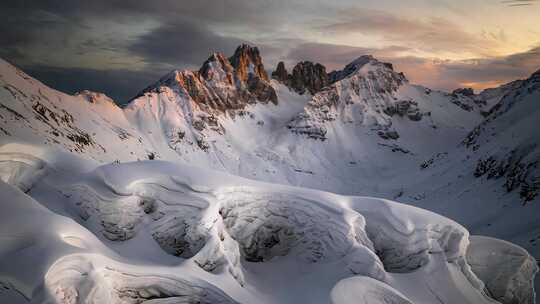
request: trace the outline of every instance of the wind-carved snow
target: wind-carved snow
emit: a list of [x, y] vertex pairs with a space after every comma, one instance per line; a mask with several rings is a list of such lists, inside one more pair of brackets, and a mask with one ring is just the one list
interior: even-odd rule
[[40, 159], [24, 153], [0, 153], [0, 180], [8, 184], [15, 186], [25, 192], [29, 191], [32, 187], [42, 176], [46, 174], [46, 164]]
[[[226, 229], [233, 239], [238, 242], [243, 257], [246, 261], [255, 262], [264, 262], [280, 256], [297, 256], [303, 261], [308, 263], [327, 262], [342, 259], [350, 260], [349, 269], [354, 273], [372, 276], [380, 280], [385, 279], [383, 266], [373, 251], [373, 244], [367, 236], [365, 230], [365, 220], [360, 214], [353, 212], [348, 212], [299, 197], [277, 193], [269, 194], [259, 194], [255, 191], [251, 193], [245, 190], [237, 190], [220, 199], [221, 203], [220, 214], [223, 219]], [[363, 269], [357, 265], [357, 260], [368, 266]]]
[[535, 304], [534, 283], [531, 279], [532, 274], [538, 272], [538, 262], [524, 250], [519, 247], [507, 242], [487, 237], [473, 236], [467, 251], [467, 257], [472, 269], [485, 284], [487, 289], [493, 298], [505, 304]]
[[[468, 232], [454, 223], [442, 217], [437, 220], [427, 221], [421, 218], [423, 211], [411, 209], [406, 216], [403, 216], [403, 210], [383, 202], [376, 201], [379, 205], [376, 212], [360, 207], [356, 209], [368, 218], [366, 230], [374, 245], [375, 250], [383, 262], [387, 271], [394, 272], [411, 272], [429, 263], [432, 254], [444, 252], [448, 262], [454, 262], [464, 258], [463, 253], [468, 243]], [[425, 214], [426, 218], [438, 216]]]
[[334, 304], [411, 304], [413, 303], [409, 300], [398, 291], [386, 284], [366, 277], [353, 277], [338, 282], [331, 292], [331, 303]]
[[[54, 164], [56, 169], [45, 176], [47, 184], [29, 190], [29, 195], [35, 195], [38, 202], [11, 186], [3, 184], [2, 189], [15, 203], [2, 216], [2, 225], [8, 225], [29, 212], [22, 212], [27, 205], [53, 206], [63, 197], [63, 207], [77, 222], [71, 220], [59, 229], [50, 224], [28, 223], [28, 236], [39, 232], [45, 245], [40, 253], [50, 262], [41, 265], [44, 281], [25, 293], [35, 301], [59, 303], [74, 303], [80, 300], [111, 303], [250, 303], [257, 298], [260, 303], [297, 303], [303, 296], [311, 303], [327, 303], [329, 296], [334, 303], [348, 303], [358, 290], [364, 290], [365, 299], [370, 303], [419, 303], [445, 299], [452, 293], [459, 303], [493, 303], [484, 291], [484, 285], [471, 270], [467, 263], [468, 232], [455, 222], [423, 210], [374, 198], [348, 197], [310, 190], [260, 183], [211, 171], [154, 160], [102, 166], [90, 171], [70, 171], [69, 183], [60, 161]], [[16, 251], [32, 256], [33, 248], [18, 242], [6, 242], [0, 234], [0, 254], [7, 259]], [[4, 281], [20, 289], [28, 285], [11, 267]], [[64, 217], [43, 208], [38, 209], [41, 219], [52, 222]], [[276, 294], [257, 293], [257, 287], [276, 285]], [[413, 280], [425, 280], [429, 287], [419, 289], [407, 283]], [[305, 295], [305, 287], [314, 285], [318, 291], [311, 296]], [[523, 280], [531, 280], [535, 270], [523, 274]], [[288, 284], [299, 288], [277, 288], [277, 284]], [[345, 294], [344, 286], [360, 285]], [[521, 265], [507, 267], [516, 274]], [[46, 162], [52, 162], [51, 154], [45, 154]], [[39, 258], [28, 265], [44, 263]], [[104, 250], [106, 243], [114, 250]], [[304, 269], [299, 272], [290, 265]], [[354, 281], [340, 281], [352, 277]]]
[[54, 263], [45, 276], [45, 288], [56, 302], [69, 304], [82, 302], [95, 303], [120, 303], [124, 304], [147, 303], [202, 303], [212, 304], [219, 303], [237, 303], [218, 288], [204, 281], [175, 278], [164, 275], [146, 274], [141, 274], [128, 270], [116, 269], [109, 266], [95, 265], [92, 257], [81, 255], [71, 255], [62, 258]]

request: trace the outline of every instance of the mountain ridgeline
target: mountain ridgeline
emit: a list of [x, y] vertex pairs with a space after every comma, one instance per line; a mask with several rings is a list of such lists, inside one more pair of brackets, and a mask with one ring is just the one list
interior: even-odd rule
[[[115, 249], [130, 257], [148, 251], [142, 259], [157, 257], [150, 264], [178, 257], [195, 261], [180, 265], [205, 279], [173, 281], [164, 274], [151, 276], [159, 288], [144, 288], [146, 279], [95, 264], [112, 265], [108, 259], [87, 261], [90, 257], [53, 256], [48, 261], [60, 261], [48, 270], [46, 285], [61, 296], [83, 291], [99, 300], [105, 295], [140, 303], [189, 293], [189, 300], [205, 303], [236, 303], [207, 280], [252, 303], [248, 290], [230, 286], [266, 286], [265, 278], [256, 283], [245, 281], [266, 268], [272, 281], [281, 282], [281, 269], [294, 272], [287, 259], [272, 259], [276, 256], [292, 256], [320, 270], [330, 265], [336, 279], [361, 274], [375, 280], [359, 284], [376, 298], [391, 295], [399, 303], [409, 303], [396, 291], [389, 292], [384, 281], [403, 291], [409, 291], [409, 283], [397, 284], [395, 272], [413, 273], [423, 280], [463, 289], [463, 303], [534, 303], [533, 277], [537, 270], [533, 257], [540, 259], [540, 133], [536, 131], [540, 117], [540, 70], [530, 77], [477, 93], [465, 87], [449, 93], [413, 84], [391, 64], [363, 54], [340, 70], [328, 72], [322, 64], [306, 61], [299, 62], [289, 71], [281, 61], [269, 76], [258, 48], [241, 44], [230, 57], [220, 53], [211, 54], [198, 70], [174, 70], [144, 89], [123, 108], [102, 93], [83, 91], [71, 96], [48, 87], [0, 59], [0, 185], [19, 205], [10, 207], [14, 212], [40, 201], [48, 207], [34, 213], [49, 212], [42, 219], [46, 226], [59, 220], [57, 214], [77, 219], [65, 225], [72, 231], [93, 232], [90, 244], [71, 236], [49, 243], [64, 242], [83, 252], [91, 244], [117, 242]], [[407, 294], [423, 299], [452, 298], [458, 293], [438, 287]], [[71, 282], [102, 280], [109, 287], [90, 292], [82, 282], [77, 290]], [[469, 239], [468, 232], [497, 237], [518, 244], [527, 250], [487, 238]], [[281, 297], [260, 302], [298, 301], [287, 297], [288, 288], [275, 288]], [[387, 198], [439, 213], [459, 223], [419, 209], [392, 203]], [[267, 261], [283, 267], [248, 268]], [[6, 244], [16, 249], [34, 248], [8, 240]], [[150, 242], [138, 248], [120, 245], [128, 239], [132, 245]], [[304, 282], [304, 273], [295, 273], [294, 282]], [[122, 278], [113, 287], [108, 280], [115, 275]], [[492, 255], [492, 249], [506, 248], [503, 255]], [[299, 189], [287, 186], [303, 187], [335, 193]], [[336, 282], [324, 282], [324, 292]], [[433, 272], [447, 279], [432, 280]], [[313, 292], [314, 303], [324, 298]], [[316, 264], [325, 259], [335, 264]], [[440, 268], [419, 269], [429, 264]], [[79, 271], [64, 272], [74, 266]]]
[[[525, 80], [521, 80], [476, 94], [470, 89], [460, 89], [448, 93], [409, 83], [404, 74], [394, 70], [392, 64], [381, 62], [369, 55], [360, 56], [338, 71], [327, 72], [323, 65], [306, 61], [297, 63], [289, 74], [283, 62], [268, 76], [259, 51], [256, 47], [241, 44], [230, 58], [220, 53], [213, 53], [198, 70], [174, 70], [143, 90], [122, 109], [102, 93], [84, 91], [72, 96], [52, 90], [7, 63], [2, 61], [0, 124], [3, 141], [18, 140], [43, 143], [83, 155], [101, 162], [162, 159], [208, 167], [247, 177], [286, 184], [301, 185], [348, 194], [361, 194], [393, 197], [422, 202], [430, 201], [428, 191], [421, 186], [423, 180], [430, 180], [437, 167], [460, 168], [465, 172], [444, 173], [444, 180], [452, 180], [463, 174], [479, 182], [484, 178], [500, 181], [502, 190], [517, 194], [517, 198], [498, 196], [498, 200], [530, 202], [538, 198], [538, 136], [530, 133], [528, 122], [538, 118], [538, 72]], [[410, 174], [417, 176], [413, 181], [403, 177]], [[386, 180], [383, 187], [378, 180]], [[493, 188], [484, 184], [480, 188]]]

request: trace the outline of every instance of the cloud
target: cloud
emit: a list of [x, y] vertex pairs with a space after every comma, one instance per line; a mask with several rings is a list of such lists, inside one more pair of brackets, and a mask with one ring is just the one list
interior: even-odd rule
[[237, 46], [245, 41], [237, 38], [218, 35], [202, 25], [198, 25], [187, 22], [175, 22], [161, 25], [160, 27], [141, 36], [128, 48], [129, 51], [144, 58], [148, 63], [166, 63], [176, 66], [199, 66], [212, 52], [223, 52], [226, 54], [231, 54]]
[[304, 60], [309, 60], [322, 63], [330, 70], [343, 68], [343, 66], [362, 55], [373, 55], [377, 57], [397, 57], [399, 53], [409, 50], [407, 47], [395, 46], [391, 46], [383, 48], [366, 48], [334, 44], [316, 43], [305, 42], [298, 45], [289, 51], [286, 57], [288, 62], [296, 62]]
[[363, 9], [350, 9], [342, 12], [339, 21], [316, 27], [316, 29], [329, 33], [336, 34], [358, 34], [375, 36], [386, 42], [417, 49], [426, 52], [434, 52], [457, 53], [470, 52], [478, 54], [488, 54], [488, 50], [496, 46], [496, 41], [485, 36], [472, 34], [464, 30], [461, 26], [443, 18], [438, 17], [434, 17], [426, 19], [411, 18], [377, 10]]
[[510, 7], [514, 7], [527, 6], [533, 5], [538, 1], [536, 0], [504, 0], [500, 2]]
[[[400, 15], [399, 11], [387, 12], [365, 9], [343, 9], [357, 2], [351, 1], [332, 2], [296, 0], [197, 0], [161, 0], [151, 1], [129, 0], [105, 0], [83, 1], [61, 0], [4, 0], [0, 4], [0, 56], [18, 65], [52, 86], [72, 93], [86, 88], [105, 92], [120, 100], [125, 100], [172, 68], [198, 68], [211, 52], [218, 51], [230, 54], [239, 43], [252, 41], [259, 45], [267, 68], [272, 69], [279, 60], [284, 60], [290, 66], [301, 60], [321, 61], [330, 70], [340, 68], [360, 55], [369, 54], [393, 63], [396, 68], [405, 72], [413, 82], [446, 89], [469, 84], [479, 87], [527, 76], [533, 69], [538, 67], [537, 50], [504, 57], [492, 57], [498, 45], [508, 45], [513, 37], [511, 29], [477, 29], [479, 33], [471, 33], [448, 19]], [[362, 47], [314, 42], [329, 34], [333, 37], [365, 37], [373, 44]], [[447, 61], [425, 58], [421, 56], [448, 58], [480, 58], [466, 61]], [[450, 4], [454, 7], [455, 2], [444, 1], [436, 5]], [[523, 0], [501, 0], [506, 1], [518, 2]]]
[[479, 90], [500, 85], [518, 79], [527, 77], [540, 68], [540, 46], [527, 51], [506, 56], [494, 57], [465, 60], [444, 60], [400, 55], [404, 52], [408, 52], [407, 48], [396, 46], [384, 48], [361, 48], [342, 45], [315, 43], [301, 43], [290, 50], [285, 59], [291, 65], [300, 60], [311, 60], [324, 64], [328, 70], [339, 69], [359, 56], [369, 54], [373, 55], [380, 60], [392, 63], [395, 69], [404, 73], [411, 82], [424, 85], [428, 87], [450, 91], [456, 88], [469, 86]]
[[437, 64], [441, 72], [445, 77], [463, 85], [469, 84], [477, 89], [482, 89], [494, 84], [500, 84], [527, 77], [531, 74], [540, 69], [540, 47], [536, 47], [528, 51], [507, 56], [456, 61], [443, 61]]
[[129, 0], [96, 0], [92, 1], [46, 0], [35, 1], [5, 0], [0, 5], [0, 40], [2, 47], [0, 54], [3, 58], [24, 66], [47, 64], [58, 67], [72, 67], [78, 64], [82, 67], [108, 68], [114, 66], [126, 69], [144, 69], [144, 63], [180, 68], [200, 65], [212, 51], [232, 52], [236, 46], [247, 40], [237, 38], [218, 32], [227, 27], [249, 24], [249, 30], [261, 30], [278, 21], [278, 13], [273, 21], [271, 13], [280, 9], [277, 3], [260, 0], [200, 0], [196, 1], [180, 0], [141, 1]]

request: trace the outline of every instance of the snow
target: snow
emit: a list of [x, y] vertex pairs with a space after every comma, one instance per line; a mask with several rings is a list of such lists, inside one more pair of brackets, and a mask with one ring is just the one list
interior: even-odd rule
[[467, 254], [467, 258], [475, 274], [485, 282], [487, 288], [493, 297], [503, 303], [535, 303], [534, 295], [530, 293], [534, 283], [530, 278], [530, 274], [538, 271], [538, 266], [536, 260], [523, 249], [508, 242], [492, 238], [479, 236], [475, 236], [471, 238], [471, 244], [468, 248]]
[[[82, 301], [100, 303], [348, 303], [535, 303], [533, 280], [537, 270], [533, 256], [540, 256], [534, 240], [539, 235], [537, 198], [523, 206], [517, 194], [503, 192], [504, 180], [474, 177], [477, 162], [490, 156], [532, 164], [538, 157], [538, 135], [530, 132], [538, 121], [537, 92], [534, 81], [526, 81], [485, 93], [488, 105], [501, 104], [486, 120], [481, 114], [487, 108], [467, 97], [448, 94], [408, 83], [405, 77], [367, 55], [355, 61], [336, 84], [315, 95], [299, 95], [274, 80], [271, 84], [278, 96], [278, 105], [257, 103], [222, 113], [205, 109], [180, 87], [182, 77], [196, 77], [193, 71], [174, 71], [122, 109], [104, 94], [85, 91], [73, 97], [50, 89], [0, 59], [0, 208], [0, 303], [73, 303]], [[220, 94], [235, 93], [218, 61], [208, 61], [210, 87]], [[479, 131], [472, 139], [478, 150], [461, 143], [476, 126]], [[501, 240], [471, 235], [469, 231], [513, 241], [524, 248]], [[534, 178], [537, 171], [532, 170], [527, 178]], [[513, 149], [520, 157], [508, 156]], [[394, 133], [400, 137], [385, 138]]]
[[[416, 208], [374, 198], [348, 197], [323, 192], [257, 182], [212, 171], [160, 161], [142, 161], [100, 166], [89, 172], [63, 171], [59, 162], [53, 165], [58, 169], [44, 177], [48, 182], [34, 187], [27, 195], [12, 186], [2, 183], [2, 193], [9, 199], [2, 202], [2, 280], [33, 301], [68, 303], [78, 298], [117, 303], [133, 303], [152, 298], [164, 301], [191, 301], [195, 299], [204, 303], [248, 303], [255, 299], [262, 303], [297, 303], [301, 298], [313, 303], [326, 303], [335, 284], [342, 279], [357, 276], [374, 279], [394, 287], [411, 299], [430, 299], [459, 290], [463, 303], [492, 303], [482, 292], [482, 285], [468, 267], [463, 267], [468, 240], [466, 230], [455, 222]], [[446, 279], [428, 289], [419, 291], [404, 285], [406, 275], [426, 279], [433, 274], [429, 268], [443, 269], [459, 283], [451, 284], [451, 279]], [[420, 260], [425, 273], [416, 271], [409, 264], [396, 263], [396, 257], [409, 256], [411, 261]], [[115, 213], [117, 226], [127, 225], [131, 230], [121, 229], [110, 231], [107, 218]], [[65, 216], [48, 210], [61, 196]], [[137, 197], [151, 202], [155, 205], [148, 210]], [[178, 246], [176, 252], [163, 247], [162, 242]], [[318, 292], [307, 296], [304, 291], [315, 287]], [[18, 227], [17, 235], [9, 235], [10, 227]], [[74, 213], [82, 209], [86, 210], [86, 216]], [[386, 291], [373, 287], [386, 298]], [[110, 238], [112, 232], [122, 238]], [[413, 258], [421, 252], [421, 258]]]

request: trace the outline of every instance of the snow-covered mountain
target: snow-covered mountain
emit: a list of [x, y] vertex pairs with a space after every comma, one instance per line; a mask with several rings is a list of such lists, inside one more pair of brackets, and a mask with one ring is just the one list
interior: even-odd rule
[[[0, 293], [0, 299], [69, 303], [81, 301], [132, 303], [237, 303], [351, 303], [364, 294], [367, 303], [535, 303], [531, 279], [537, 270], [536, 261], [524, 249], [500, 240], [477, 236], [470, 238], [468, 231], [516, 242], [538, 258], [540, 234], [538, 147], [540, 138], [534, 131], [539, 120], [540, 74], [476, 94], [466, 88], [447, 93], [412, 84], [390, 64], [364, 55], [340, 70], [327, 73], [323, 65], [300, 61], [290, 75], [282, 62], [269, 77], [257, 48], [242, 44], [231, 57], [213, 53], [198, 71], [173, 71], [145, 89], [123, 108], [103, 94], [86, 91], [70, 96], [47, 87], [6, 62], [0, 61], [0, 185], [9, 201], [3, 201], [0, 277], [6, 291]], [[387, 198], [432, 210], [453, 220], [416, 208], [366, 196]], [[12, 228], [22, 229], [20, 234], [5, 233]]]

